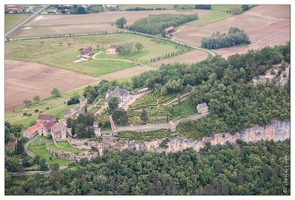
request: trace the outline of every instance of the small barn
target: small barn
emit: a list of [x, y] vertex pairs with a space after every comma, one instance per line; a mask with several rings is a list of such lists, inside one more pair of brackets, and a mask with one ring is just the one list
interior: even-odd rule
[[172, 26], [169, 27], [165, 29], [164, 30], [166, 34], [168, 34], [175, 31], [175, 28]]
[[203, 104], [198, 104], [196, 108], [197, 108], [198, 113], [202, 113], [200, 114], [208, 112], [208, 107], [206, 103], [201, 103]]

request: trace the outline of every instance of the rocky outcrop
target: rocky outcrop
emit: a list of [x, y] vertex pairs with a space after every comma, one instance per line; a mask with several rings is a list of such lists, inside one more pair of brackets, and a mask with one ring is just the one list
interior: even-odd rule
[[113, 140], [108, 142], [107, 148], [123, 150], [124, 149], [133, 149], [139, 151], [147, 151], [160, 152], [164, 151], [169, 152], [175, 152], [182, 151], [188, 148], [192, 148], [197, 151], [204, 147], [207, 142], [209, 142], [213, 145], [221, 144], [225, 144], [226, 142], [235, 143], [238, 138], [246, 142], [254, 142], [258, 141], [263, 140], [283, 141], [290, 138], [290, 121], [276, 121], [269, 125], [265, 126], [255, 126], [234, 134], [226, 133], [221, 133], [215, 134], [209, 137], [203, 137], [205, 138], [195, 140], [182, 137], [171, 138], [167, 144], [169, 148], [163, 148], [159, 146], [160, 144], [165, 138], [155, 140], [148, 142], [141, 142], [137, 143], [134, 141], [130, 141], [122, 139], [115, 141]]

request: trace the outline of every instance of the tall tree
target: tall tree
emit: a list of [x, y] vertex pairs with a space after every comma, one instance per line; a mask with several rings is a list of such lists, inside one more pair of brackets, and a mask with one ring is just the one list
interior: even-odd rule
[[61, 97], [60, 91], [56, 88], [53, 88], [52, 92], [51, 90], [51, 94], [55, 96], [56, 97]]
[[120, 125], [126, 125], [128, 121], [128, 118], [127, 111], [123, 110], [125, 109], [119, 108], [117, 110], [116, 108], [113, 112], [112, 117], [115, 123], [119, 124]]
[[142, 114], [141, 112], [140, 119], [142, 120], [143, 124], [146, 124], [148, 120], [148, 114], [146, 110], [147, 109], [143, 109]]
[[144, 48], [143, 44], [140, 42], [136, 42], [135, 47], [138, 51]]
[[124, 25], [127, 24], [127, 21], [125, 17], [123, 17], [119, 19], [114, 23], [116, 24], [118, 28], [124, 28]]
[[119, 104], [118, 98], [117, 97], [113, 97], [109, 100], [108, 105], [109, 109], [113, 110], [112, 111], [118, 108]]
[[32, 99], [37, 102], [41, 101], [40, 100], [40, 96], [36, 95], [38, 96], [36, 96]]

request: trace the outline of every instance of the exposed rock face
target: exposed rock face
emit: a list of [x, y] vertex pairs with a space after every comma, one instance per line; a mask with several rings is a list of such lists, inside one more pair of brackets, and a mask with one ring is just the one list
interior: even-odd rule
[[246, 129], [245, 131], [239, 132], [233, 135], [226, 133], [219, 133], [209, 137], [205, 137], [201, 139], [194, 140], [183, 137], [178, 137], [170, 139], [168, 143], [168, 148], [163, 148], [159, 146], [160, 144], [165, 138], [154, 140], [150, 142], [145, 142], [135, 143], [135, 141], [121, 140], [115, 142], [113, 141], [108, 143], [108, 147], [110, 148], [122, 150], [125, 149], [135, 149], [139, 151], [147, 151], [160, 152], [164, 151], [169, 152], [175, 152], [182, 151], [188, 148], [192, 148], [197, 151], [204, 147], [206, 142], [210, 142], [212, 146], [213, 145], [221, 144], [225, 144], [226, 142], [235, 143], [238, 138], [246, 142], [253, 142], [262, 140], [266, 140], [283, 141], [290, 138], [290, 121], [278, 121], [263, 127], [259, 126], [255, 126], [251, 128]]

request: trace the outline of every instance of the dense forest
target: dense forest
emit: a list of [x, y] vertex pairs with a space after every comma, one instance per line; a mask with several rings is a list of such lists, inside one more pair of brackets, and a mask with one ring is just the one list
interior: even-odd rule
[[[88, 86], [84, 92], [89, 102], [98, 97], [103, 97], [108, 88], [114, 89], [116, 85], [129, 90], [135, 90], [139, 88], [147, 87], [153, 89], [153, 93], [159, 95], [168, 95], [185, 90], [190, 91], [190, 100], [195, 105], [205, 102], [208, 104], [211, 114], [197, 121], [190, 121], [179, 125], [177, 130], [188, 137], [197, 138], [220, 132], [227, 132], [234, 133], [257, 124], [261, 125], [265, 125], [269, 123], [274, 119], [284, 120], [290, 118], [290, 81], [284, 86], [280, 86], [274, 82], [264, 83], [259, 83], [255, 88], [252, 81], [253, 78], [263, 74], [274, 65], [283, 62], [290, 63], [290, 42], [285, 45], [270, 47], [266, 47], [260, 50], [250, 50], [247, 54], [229, 56], [228, 61], [219, 56], [191, 65], [177, 63], [163, 67], [159, 70], [146, 72], [138, 76], [133, 77], [131, 82], [125, 82], [121, 83], [104, 81], [97, 86]], [[281, 64], [281, 71], [284, 69], [287, 64]]]
[[244, 30], [241, 30], [235, 27], [231, 27], [228, 32], [228, 34], [220, 34], [220, 32], [213, 33], [211, 37], [203, 37], [201, 41], [201, 46], [204, 48], [212, 49], [216, 49], [220, 48], [233, 46], [243, 44], [249, 44], [251, 43], [248, 36], [245, 32]]
[[166, 28], [173, 26], [175, 27], [181, 24], [198, 19], [198, 15], [197, 14], [191, 15], [187, 15], [177, 14], [179, 15], [171, 14], [164, 14], [154, 15], [150, 14], [147, 18], [142, 18], [134, 22], [129, 28], [131, 30], [140, 32], [154, 35], [159, 34], [161, 34], [164, 30]]
[[192, 149], [187, 149], [182, 152], [172, 153], [137, 152], [132, 150], [114, 151], [110, 152], [106, 150], [103, 156], [98, 156], [90, 163], [86, 160], [82, 160], [78, 166], [71, 168], [60, 170], [52, 170], [51, 174], [47, 179], [39, 174], [27, 177], [23, 177], [23, 182], [19, 186], [13, 185], [12, 177], [9, 172], [5, 171], [5, 195], [12, 195], [126, 195], [225, 195], [279, 195], [290, 194], [290, 172], [288, 167], [290, 166], [290, 139], [283, 142], [263, 141], [255, 143], [248, 143], [238, 140], [236, 145], [228, 143], [224, 145], [211, 146], [209, 142], [199, 153]]

